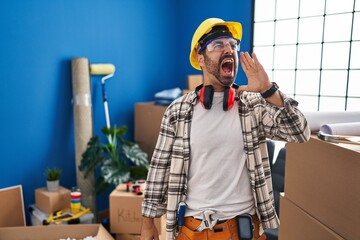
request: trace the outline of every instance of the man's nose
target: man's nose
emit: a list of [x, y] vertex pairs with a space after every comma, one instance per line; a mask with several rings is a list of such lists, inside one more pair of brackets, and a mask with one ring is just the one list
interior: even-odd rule
[[234, 51], [231, 46], [230, 43], [226, 43], [224, 49], [225, 52], [233, 52]]

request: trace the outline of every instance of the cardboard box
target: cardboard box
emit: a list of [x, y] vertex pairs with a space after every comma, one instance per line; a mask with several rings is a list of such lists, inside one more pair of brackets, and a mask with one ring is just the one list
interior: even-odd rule
[[190, 92], [192, 90], [187, 89], [183, 89], [182, 92], [183, 96], [184, 95]]
[[50, 192], [44, 187], [45, 188], [40, 188], [35, 190], [35, 206], [42, 211], [46, 213], [48, 213], [64, 209], [70, 207], [70, 190], [60, 186], [59, 190], [56, 192]]
[[195, 75], [188, 75], [187, 78], [187, 89], [183, 89], [182, 92], [183, 95], [191, 91], [195, 90], [196, 87], [203, 83], [203, 75], [199, 74]]
[[[110, 205], [109, 203], [110, 211], [110, 227], [111, 233], [134, 234], [141, 234], [142, 215], [142, 211], [141, 206], [143, 199], [143, 195], [137, 195], [133, 192], [126, 192], [125, 190], [126, 188], [124, 184], [120, 184], [110, 195]], [[155, 223], [160, 235], [162, 231], [162, 225], [165, 225], [165, 217], [160, 218], [156, 218]]]
[[[357, 228], [360, 224], [360, 176], [359, 172], [360, 166], [360, 145], [348, 144], [338, 144], [326, 142], [319, 139], [315, 136], [312, 136], [309, 142], [302, 144], [287, 144], [287, 149], [286, 154], [285, 191], [286, 197], [313, 217], [341, 236], [346, 239], [360, 239], [360, 232]], [[281, 212], [281, 220], [283, 216]]]
[[0, 227], [6, 227], [25, 226], [26, 224], [24, 210], [23, 198], [22, 191], [22, 185], [15, 186], [1, 189], [0, 190]]
[[66, 239], [69, 237], [71, 238], [82, 239], [88, 236], [95, 236], [99, 239], [104, 240], [115, 240], [106, 229], [102, 225], [98, 224], [80, 224], [78, 225], [69, 225], [47, 226], [18, 227], [0, 228], [0, 239], [13, 240], [59, 240], [61, 237]]
[[300, 208], [293, 203], [287, 198], [280, 196], [280, 209], [281, 223], [279, 229], [279, 240], [337, 240], [345, 240], [343, 238], [324, 225]]
[[148, 159], [150, 160], [154, 151], [157, 140], [159, 133], [162, 118], [165, 111], [167, 107], [163, 106], [154, 105], [154, 102], [146, 102], [142, 103], [135, 103], [135, 142], [139, 145], [142, 150], [148, 154]]
[[187, 88], [190, 90], [195, 90], [195, 88], [201, 84], [202, 84], [203, 80], [203, 75], [201, 74], [198, 74], [194, 75], [188, 75], [187, 78]]

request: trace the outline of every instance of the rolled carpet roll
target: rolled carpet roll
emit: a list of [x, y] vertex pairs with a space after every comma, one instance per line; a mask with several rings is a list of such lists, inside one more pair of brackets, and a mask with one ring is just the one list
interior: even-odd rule
[[89, 62], [87, 58], [74, 58], [71, 63], [72, 65], [72, 83], [74, 106], [74, 119], [75, 141], [75, 151], [76, 171], [77, 187], [81, 189], [82, 195], [82, 204], [90, 209], [96, 215], [96, 205], [95, 178], [94, 173], [90, 174], [85, 178], [83, 173], [78, 169], [82, 158], [82, 155], [86, 149], [88, 142], [93, 135], [93, 126], [92, 111], [90, 83]]

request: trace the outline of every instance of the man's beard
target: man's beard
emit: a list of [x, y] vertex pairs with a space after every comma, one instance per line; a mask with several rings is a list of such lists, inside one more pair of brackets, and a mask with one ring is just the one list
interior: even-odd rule
[[221, 67], [221, 63], [224, 58], [229, 57], [233, 58], [233, 56], [231, 55], [226, 55], [219, 59], [218, 63], [210, 59], [204, 51], [204, 62], [206, 66], [208, 72], [214, 76], [223, 86], [231, 86], [235, 80], [237, 73], [237, 64], [234, 63], [234, 74], [232, 77], [228, 77], [222, 76], [220, 74]]

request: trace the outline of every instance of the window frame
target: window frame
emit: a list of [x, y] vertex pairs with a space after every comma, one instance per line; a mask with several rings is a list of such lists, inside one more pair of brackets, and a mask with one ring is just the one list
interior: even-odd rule
[[[251, 52], [255, 51], [264, 52], [259, 58], [272, 81], [281, 81], [280, 74], [291, 78], [291, 72], [293, 72], [293, 79], [286, 80], [289, 85], [282, 87], [279, 83], [281, 91], [297, 100], [307, 103], [304, 99], [309, 99], [317, 100], [316, 106], [308, 108], [305, 105], [305, 111], [333, 111], [331, 110], [360, 111], [360, 105], [356, 108], [356, 102], [360, 102], [360, 90], [357, 92], [350, 90], [351, 85], [357, 85], [356, 77], [360, 75], [360, 67], [356, 65], [352, 67], [352, 51], [360, 49], [360, 39], [353, 39], [355, 16], [360, 23], [360, 0], [352, 0], [352, 11], [327, 13], [327, 1], [324, 0], [324, 6], [322, 14], [305, 16], [301, 16], [300, 9], [302, 9], [302, 0], [297, 0], [298, 5], [297, 16], [286, 18], [277, 18], [277, 12], [278, 4], [284, 3], [284, 0], [273, 0], [274, 6], [273, 18], [262, 20], [256, 20], [256, 13], [257, 2], [265, 1], [255, 0], [252, 7], [253, 10], [252, 19], [253, 26], [251, 34]], [[299, 29], [304, 20], [308, 20], [315, 17], [319, 19], [322, 18], [322, 32], [321, 41], [299, 42]], [[348, 21], [349, 15], [351, 13], [351, 20], [350, 35], [348, 39], [335, 39], [339, 37], [335, 34], [329, 34], [334, 40], [327, 40], [327, 34], [333, 30], [325, 23], [338, 19], [344, 19]], [[297, 34], [296, 38], [296, 42], [285, 43], [277, 42], [277, 25], [286, 24], [294, 26], [295, 21], [297, 26], [296, 32], [291, 28], [292, 32]], [[318, 67], [299, 68], [299, 63], [311, 66], [311, 64], [315, 65], [316, 59], [311, 63], [307, 62], [305, 58], [300, 58], [302, 48], [310, 47], [314, 47], [316, 44], [320, 55]], [[299, 91], [299, 86], [304, 84], [298, 76], [307, 71], [319, 72], [318, 77], [315, 81], [318, 81], [317, 88], [310, 83], [311, 91], [305, 93], [303, 89]], [[344, 59], [339, 63], [329, 60], [345, 51], [339, 51], [339, 53], [332, 53], [338, 48], [345, 49], [348, 45], [348, 53], [341, 56]], [[269, 25], [262, 30], [267, 32], [271, 39], [264, 39], [263, 44], [256, 38], [260, 35], [255, 31], [261, 31], [261, 25]], [[335, 76], [346, 76], [346, 81], [342, 77], [340, 82], [331, 82], [331, 73]], [[343, 90], [342, 94], [334, 93], [334, 87], [340, 84], [339, 89]], [[283, 58], [291, 53], [296, 55], [293, 63], [290, 57]], [[356, 36], [360, 35], [360, 27], [356, 31]], [[273, 34], [271, 35], [271, 23], [273, 23]], [[281, 49], [283, 56], [278, 57]], [[295, 37], [290, 36], [289, 41]], [[353, 101], [353, 105], [348, 105]], [[343, 63], [347, 60], [347, 64]], [[319, 57], [315, 54], [312, 55]]]

